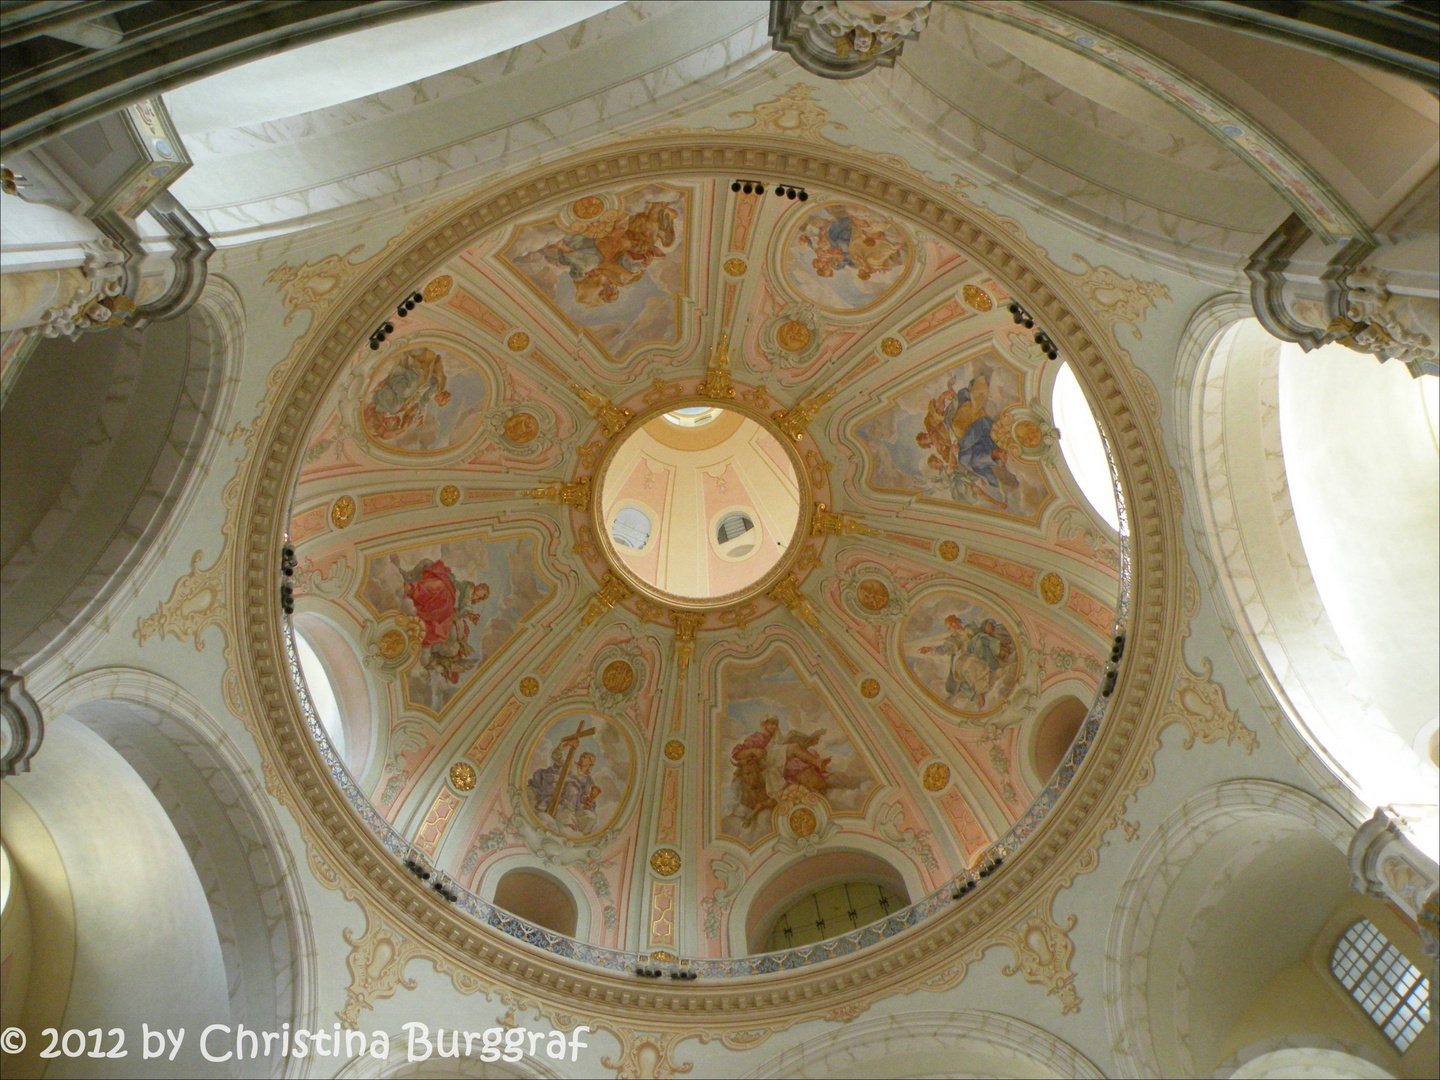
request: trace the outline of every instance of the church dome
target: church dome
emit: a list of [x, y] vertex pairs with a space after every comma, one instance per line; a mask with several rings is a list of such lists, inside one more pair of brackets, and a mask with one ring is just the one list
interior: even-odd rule
[[[944, 909], [1023, 843], [1062, 793], [1104, 717], [1113, 644], [1123, 621], [1124, 539], [1095, 511], [1068, 467], [1049, 401], [1064, 362], [996, 272], [948, 239], [883, 205], [812, 190], [807, 201], [733, 191], [730, 177], [698, 171], [574, 191], [467, 239], [390, 306], [359, 312], [372, 336], [354, 341], [311, 423], [287, 527], [295, 557], [293, 630], [307, 651], [310, 697], [336, 700], [340, 724], [311, 722], [332, 776], [384, 844], [441, 896], [479, 919], [569, 958], [618, 968], [656, 955], [718, 977], [818, 961], [897, 932]], [[826, 909], [824, 930], [775, 955], [794, 912]]]

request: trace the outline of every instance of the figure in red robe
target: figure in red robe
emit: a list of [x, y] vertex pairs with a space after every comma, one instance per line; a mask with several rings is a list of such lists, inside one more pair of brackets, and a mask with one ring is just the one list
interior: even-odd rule
[[489, 585], [457, 579], [452, 570], [441, 560], [423, 559], [404, 575], [404, 592], [425, 628], [419, 657], [421, 665], [428, 670], [436, 671], [451, 684], [458, 683], [460, 675], [478, 663], [469, 642], [470, 626], [480, 621], [479, 606], [489, 595]]

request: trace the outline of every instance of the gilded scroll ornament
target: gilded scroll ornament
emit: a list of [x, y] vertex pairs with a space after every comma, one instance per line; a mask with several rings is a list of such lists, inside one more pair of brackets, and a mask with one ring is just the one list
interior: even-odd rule
[[835, 395], [836, 389], [832, 388], [816, 396], [804, 399], [788, 409], [777, 410], [773, 416], [778, 425], [793, 439], [798, 442], [804, 437], [809, 424], [819, 412]]
[[571, 382], [570, 387], [585, 405], [590, 413], [600, 424], [607, 437], [614, 437], [628, 425], [633, 417], [631, 409], [615, 405], [607, 398], [597, 392], [583, 388], [577, 383]]
[[600, 589], [591, 599], [581, 620], [581, 626], [589, 626], [617, 604], [631, 595], [630, 589], [619, 579], [607, 571], [602, 578]]
[[697, 393], [702, 396], [714, 399], [733, 398], [737, 395], [731, 379], [731, 363], [728, 351], [728, 334], [723, 334], [713, 350], [707, 368], [706, 376], [697, 387]]
[[520, 494], [526, 497], [571, 507], [580, 512], [586, 511], [590, 503], [590, 477], [583, 477], [575, 482], [557, 482], [537, 488], [524, 490]]
[[829, 510], [825, 502], [816, 502], [812, 519], [812, 536], [827, 535], [846, 536], [865, 535], [876, 535], [876, 531], [853, 516]]

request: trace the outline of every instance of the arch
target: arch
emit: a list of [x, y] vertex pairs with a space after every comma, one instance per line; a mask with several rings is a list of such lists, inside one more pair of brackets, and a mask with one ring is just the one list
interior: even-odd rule
[[1176, 407], [1188, 419], [1182, 437], [1198, 506], [1195, 522], [1197, 548], [1229, 608], [1225, 629], [1240, 662], [1252, 675], [1260, 700], [1277, 700], [1281, 716], [1300, 735], [1294, 746], [1307, 745], [1355, 797], [1350, 809], [1360, 820], [1377, 804], [1434, 802], [1434, 773], [1395, 727], [1354, 666], [1321, 596], [1297, 524], [1282, 444], [1279, 399], [1282, 343], [1266, 334], [1240, 297], [1222, 296], [1202, 306], [1192, 318], [1182, 341]]
[[[344, 1062], [334, 1074], [335, 1080], [406, 1080], [421, 1078], [443, 1080], [520, 1080], [524, 1078], [550, 1080], [563, 1076], [542, 1053], [538, 1056], [524, 1054], [518, 1062], [485, 1062], [478, 1057], [479, 1041], [475, 1055], [449, 1059], [433, 1056], [422, 1062], [411, 1062], [408, 1058], [408, 1032], [402, 1031], [386, 1033], [390, 1052], [387, 1057], [377, 1058], [368, 1053], [361, 1053]], [[467, 1030], [484, 1030], [471, 1022]]]
[[635, 505], [626, 504], [621, 506], [614, 514], [610, 524], [612, 541], [617, 544], [638, 552], [646, 551], [654, 531], [654, 525], [650, 516], [645, 509]]
[[[1294, 1066], [1317, 1064], [1339, 1070], [1350, 1070], [1343, 1075], [1371, 1078], [1394, 1077], [1380, 1057], [1369, 1047], [1321, 1035], [1302, 1035], [1262, 1041], [1239, 1051], [1218, 1064], [1215, 1073], [1216, 1077], [1263, 1076], [1278, 1076], [1281, 1070]], [[1306, 1072], [1297, 1075], [1326, 1075], [1318, 1072], [1313, 1074]]]
[[1340, 1050], [1315, 1047], [1297, 1047], [1277, 1050], [1257, 1055], [1228, 1075], [1234, 1080], [1288, 1080], [1292, 1078], [1312, 1078], [1316, 1080], [1393, 1080], [1394, 1074], [1366, 1059]]
[[1034, 728], [1030, 743], [1030, 755], [1036, 775], [1043, 786], [1058, 767], [1089, 711], [1089, 706], [1077, 697], [1068, 694], [1050, 703]]
[[[50, 972], [48, 956], [33, 968], [28, 997], [48, 996], [62, 1011], [61, 1030], [120, 1027], [133, 1034], [142, 1023], [179, 1030], [234, 1016], [221, 938], [205, 888], [182, 835], [143, 776], [88, 726], [66, 714], [47, 724], [47, 740], [28, 773], [6, 778], [4, 797], [4, 840], [14, 856], [29, 859], [29, 845], [12, 835], [10, 818], [24, 805], [54, 846], [69, 892], [67, 908], [73, 913], [73, 961], [69, 971]], [[227, 1077], [228, 1067], [205, 1062], [196, 1046], [182, 1044], [174, 1060], [157, 1061], [157, 1076]], [[43, 902], [36, 907], [43, 920], [53, 915], [59, 905]], [[40, 1070], [20, 1065], [21, 1075], [40, 1075]], [[32, 1036], [27, 1051], [38, 1051], [41, 1043]]]
[[837, 848], [788, 860], [768, 873], [754, 875], [737, 898], [730, 917], [732, 950], [741, 941], [749, 954], [767, 951], [765, 944], [772, 924], [788, 903], [825, 886], [848, 881], [867, 881], [884, 885], [903, 898], [901, 906], [924, 894], [924, 890], [913, 870], [908, 876], [892, 862], [893, 851], [882, 853], [862, 849], [858, 837], [846, 836]]
[[[219, 420], [229, 415], [237, 388], [244, 318], [241, 302], [232, 286], [212, 274], [200, 299], [183, 317], [151, 324], [143, 332], [126, 330], [84, 335], [78, 344], [62, 339], [43, 339], [18, 375], [6, 399], [3, 473], [6, 508], [3, 550], [3, 633], [0, 642], [6, 668], [35, 671], [74, 640], [79, 648], [101, 636], [109, 622], [99, 615], [112, 598], [128, 603], [158, 567], [180, 522], [185, 520], [224, 438]], [[73, 412], [74, 431], [55, 421], [57, 406]], [[43, 446], [47, 460], [41, 465], [36, 456]]]
[[150, 789], [188, 850], [218, 934], [228, 989], [232, 1025], [243, 1021], [251, 1029], [276, 1030], [286, 1021], [301, 1026], [317, 1015], [316, 951], [308, 908], [284, 831], [261, 784], [232, 739], [195, 698], [163, 677], [134, 669], [110, 668], [89, 672], [67, 682], [43, 699], [46, 712], [84, 725], [120, 755]]
[[307, 608], [295, 614], [293, 622], [297, 632], [312, 648], [324, 668], [338, 705], [344, 738], [341, 757], [355, 778], [366, 781], [377, 756], [377, 734], [373, 720], [376, 696], [361, 660], [347, 637], [330, 618], [310, 605], [307, 601]]
[[[1107, 1019], [1119, 1074], [1132, 1077], [1210, 1072], [1215, 1064], [1201, 1059], [1215, 1053], [1238, 1012], [1279, 969], [1305, 953], [1339, 901], [1350, 893], [1350, 877], [1345, 855], [1354, 828], [1336, 809], [1306, 792], [1274, 781], [1244, 779], [1225, 782], [1197, 793], [1175, 810], [1145, 843], [1119, 893], [1108, 933], [1104, 976]], [[1288, 909], [1284, 923], [1259, 928], [1235, 911], [1250, 897], [1261, 897], [1270, 909]], [[1232, 935], [1224, 949], [1215, 949], [1211, 932], [1223, 930]], [[1206, 1013], [1204, 1037], [1191, 1024], [1192, 1015]]]
[[532, 867], [516, 867], [503, 873], [496, 881], [491, 903], [531, 923], [570, 937], [576, 935], [578, 906], [570, 889], [552, 874]]
[[802, 1042], [773, 1057], [747, 1075], [753, 1078], [904, 1075], [909, 1076], [955, 1075], [956, 1061], [965, 1061], [965, 1075], [1007, 1078], [1041, 1075], [1071, 1077], [1081, 1080], [1099, 1080], [1105, 1073], [1070, 1044], [1040, 1027], [1002, 1014], [978, 1010], [913, 1012], [855, 1020]]
[[[533, 856], [526, 854], [515, 854], [498, 859], [486, 868], [481, 879], [472, 890], [485, 901], [495, 904], [528, 921], [582, 941], [589, 941], [592, 927], [592, 907], [583, 890], [576, 888], [574, 883], [565, 881], [561, 875], [549, 869], [538, 866]], [[516, 873], [526, 873], [546, 881], [555, 889], [560, 891], [569, 903], [573, 929], [566, 931], [551, 925], [548, 920], [535, 917], [531, 914], [510, 908], [496, 898], [505, 879]]]

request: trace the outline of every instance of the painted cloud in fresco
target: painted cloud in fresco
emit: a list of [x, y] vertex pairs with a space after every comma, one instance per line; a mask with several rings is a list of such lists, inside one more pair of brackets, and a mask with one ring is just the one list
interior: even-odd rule
[[876, 782], [820, 694], [802, 680], [785, 652], [777, 651], [757, 665], [727, 664], [722, 683], [725, 709], [720, 722], [722, 833], [751, 846], [773, 830], [772, 811], [789, 785], [798, 785], [824, 797], [834, 813], [860, 813]]
[[679, 298], [685, 294], [688, 199], [686, 193], [654, 183], [623, 194], [601, 193], [577, 199], [553, 218], [520, 228], [502, 257], [574, 326], [585, 328], [617, 361], [642, 345], [677, 343], [679, 335]]
[[463, 540], [427, 545], [372, 557], [367, 561], [366, 580], [360, 595], [380, 615], [398, 610], [412, 640], [420, 642], [416, 661], [404, 674], [404, 689], [407, 702], [438, 715], [464, 684], [517, 633], [524, 618], [549, 596], [553, 588], [539, 577], [534, 538], [517, 537], [494, 540], [474, 536]]
[[809, 210], [789, 237], [782, 255], [784, 272], [792, 290], [827, 310], [843, 314], [858, 311], [882, 301], [906, 276], [913, 256], [910, 242], [898, 226], [873, 210], [848, 203], [835, 203]]
[[972, 360], [900, 394], [891, 408], [861, 425], [857, 432], [869, 462], [868, 483], [879, 490], [924, 496], [931, 500], [1036, 520], [1052, 494], [1037, 465], [1020, 460], [1012, 433], [1012, 409], [1022, 403], [1020, 375], [992, 355]]

